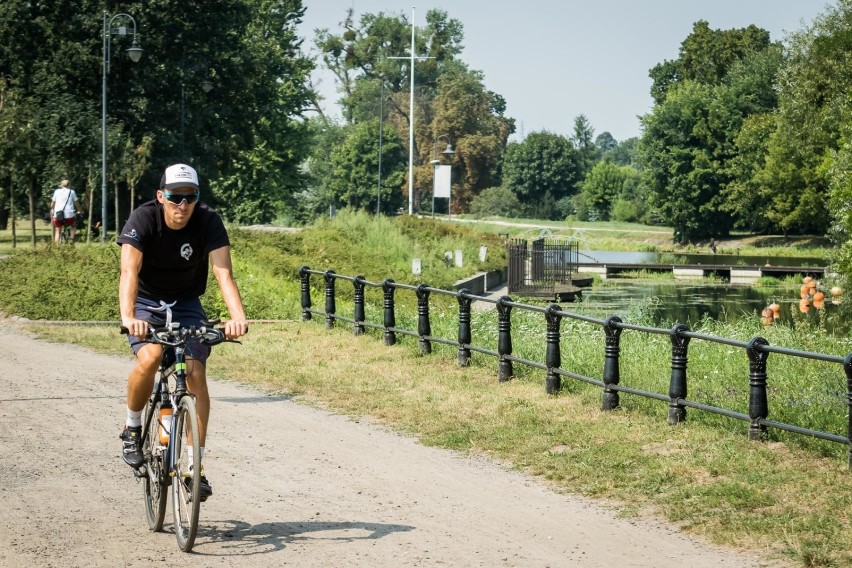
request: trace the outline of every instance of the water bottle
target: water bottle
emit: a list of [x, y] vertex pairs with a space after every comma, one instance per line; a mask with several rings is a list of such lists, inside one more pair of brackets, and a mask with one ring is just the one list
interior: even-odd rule
[[159, 432], [160, 443], [164, 445], [168, 445], [173, 414], [173, 409], [169, 406], [163, 406], [160, 408], [159, 425], [160, 423]]

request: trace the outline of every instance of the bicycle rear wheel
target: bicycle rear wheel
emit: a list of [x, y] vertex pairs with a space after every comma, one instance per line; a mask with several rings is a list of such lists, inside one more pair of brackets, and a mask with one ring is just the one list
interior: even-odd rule
[[145, 426], [143, 434], [143, 452], [145, 456], [145, 465], [146, 475], [143, 479], [143, 487], [145, 498], [146, 513], [149, 529], [156, 532], [162, 529], [165, 515], [168, 491], [163, 464], [163, 454], [165, 450], [159, 443], [159, 425], [160, 403], [153, 403], [149, 399], [145, 411]]
[[[200, 504], [200, 458], [198, 428], [198, 421], [194, 397], [187, 395], [182, 397], [174, 415], [173, 433], [175, 449], [175, 461], [173, 465], [172, 490], [172, 498], [175, 534], [180, 549], [185, 552], [191, 552], [197, 533]], [[188, 449], [192, 448], [192, 459], [190, 459]], [[198, 475], [191, 475], [192, 471]]]

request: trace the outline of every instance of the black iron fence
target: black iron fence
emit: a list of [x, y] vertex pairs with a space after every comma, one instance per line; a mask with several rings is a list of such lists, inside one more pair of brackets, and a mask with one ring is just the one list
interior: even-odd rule
[[560, 239], [539, 238], [530, 242], [524, 239], [512, 239], [507, 243], [508, 261], [508, 286], [510, 293], [535, 296], [554, 296], [557, 283], [570, 283], [577, 270], [579, 252], [577, 243]]
[[[381, 282], [370, 282], [362, 276], [343, 276], [332, 270], [318, 271], [305, 266], [300, 268], [302, 320], [311, 320], [313, 315], [323, 316], [329, 329], [338, 321], [349, 322], [356, 336], [362, 334], [369, 328], [382, 331], [385, 345], [395, 345], [398, 334], [418, 338], [420, 354], [431, 354], [433, 342], [457, 347], [459, 366], [469, 366], [472, 351], [497, 358], [498, 381], [509, 381], [513, 374], [513, 364], [518, 363], [543, 370], [546, 393], [554, 394], [561, 389], [563, 377], [594, 385], [602, 389], [602, 410], [612, 410], [618, 407], [620, 392], [628, 393], [667, 403], [669, 424], [685, 422], [688, 408], [709, 412], [748, 423], [748, 434], [751, 439], [764, 439], [769, 427], [848, 446], [848, 465], [852, 469], [852, 353], [844, 357], [773, 346], [763, 336], [744, 341], [694, 332], [682, 323], [668, 329], [629, 324], [615, 315], [603, 320], [565, 311], [555, 304], [543, 307], [515, 302], [508, 295], [495, 299], [472, 294], [466, 289], [451, 291], [429, 287], [425, 284], [407, 285], [388, 279]], [[770, 354], [821, 361], [839, 365], [846, 377], [846, 436], [825, 432], [769, 419], [769, 400], [767, 362]], [[691, 340], [710, 342], [743, 350], [748, 360], [748, 414], [720, 407], [689, 400], [687, 375], [688, 349]], [[669, 336], [671, 343], [671, 374], [668, 394], [663, 394], [620, 384], [620, 337], [624, 330]], [[601, 378], [590, 377], [561, 368], [561, 324], [563, 317], [602, 327], [604, 334], [604, 364]], [[544, 362], [513, 356], [511, 315], [513, 308], [542, 314], [546, 328], [546, 341]], [[458, 333], [454, 339], [432, 336], [429, 299], [432, 293], [455, 297], [458, 304]], [[494, 304], [497, 312], [497, 350], [472, 344], [471, 305], [475, 300]], [[417, 302], [417, 331], [396, 327], [395, 295], [398, 290], [414, 292]], [[381, 323], [365, 321], [365, 288], [381, 289], [384, 319]], [[337, 313], [336, 284], [338, 280], [350, 282], [354, 289], [352, 318]], [[313, 309], [311, 294], [311, 275], [323, 276], [324, 284], [324, 310]]]

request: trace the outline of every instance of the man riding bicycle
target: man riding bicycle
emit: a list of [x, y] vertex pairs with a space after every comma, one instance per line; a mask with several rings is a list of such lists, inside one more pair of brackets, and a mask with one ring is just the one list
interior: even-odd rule
[[[162, 346], [142, 341], [148, 332], [148, 322], [162, 317], [158, 310], [161, 301], [172, 304], [172, 319], [185, 326], [196, 325], [207, 319], [199, 299], [206, 289], [209, 261], [231, 318], [224, 325], [225, 337], [234, 339], [246, 334], [248, 327], [240, 294], [233, 275], [228, 235], [221, 218], [212, 208], [198, 201], [200, 194], [197, 172], [186, 164], [176, 164], [166, 168], [155, 199], [134, 209], [117, 240], [121, 248], [119, 295], [121, 324], [129, 330], [129, 342], [138, 360], [127, 381], [127, 414], [125, 428], [121, 434], [123, 459], [133, 468], [140, 468], [144, 461], [141, 445], [141, 415], [152, 389], [162, 353]], [[199, 460], [203, 457], [210, 407], [205, 365], [211, 348], [195, 340], [187, 345], [187, 387], [196, 399], [199, 422]], [[192, 474], [200, 476], [202, 501], [213, 494], [202, 469]]]

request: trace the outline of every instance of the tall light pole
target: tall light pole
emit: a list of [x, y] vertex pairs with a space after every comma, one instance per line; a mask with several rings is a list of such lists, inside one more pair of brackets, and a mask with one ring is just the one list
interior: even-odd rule
[[[432, 217], [434, 218], [435, 195], [437, 186], [437, 169], [441, 162], [437, 157], [437, 149], [438, 141], [442, 139], [447, 139], [447, 148], [441, 153], [451, 159], [455, 152], [449, 139], [449, 135], [441, 135], [434, 138], [433, 147], [433, 158], [431, 162], [433, 166], [433, 180], [432, 203]], [[449, 215], [449, 201], [448, 203], [448, 217]]]
[[[187, 70], [184, 64], [181, 74], [181, 96], [180, 119], [181, 130], [180, 147], [180, 152], [181, 160], [187, 163], [190, 163], [185, 151], [185, 121], [186, 117], [185, 108], [186, 98], [185, 91]], [[209, 94], [215, 87], [209, 76], [209, 68], [204, 65], [193, 65], [191, 68], [192, 73], [199, 73], [204, 70], [204, 77], [200, 84], [202, 90], [205, 94]]]
[[104, 11], [103, 20], [103, 61], [102, 84], [102, 202], [101, 239], [102, 243], [106, 243], [107, 221], [107, 79], [110, 69], [111, 41], [112, 34], [124, 37], [128, 32], [126, 25], [120, 25], [113, 30], [113, 22], [120, 18], [129, 20], [132, 24], [132, 46], [126, 50], [132, 62], [139, 62], [143, 51], [137, 42], [136, 23], [132, 16], [121, 12], [111, 17]]
[[413, 212], [413, 190], [414, 182], [413, 167], [414, 145], [414, 68], [415, 60], [420, 59], [429, 59], [434, 57], [417, 57], [415, 53], [415, 41], [414, 6], [412, 6], [411, 31], [411, 44], [409, 57], [389, 57], [389, 59], [410, 59], [410, 98], [409, 121], [409, 178], [408, 213], [410, 216]]

